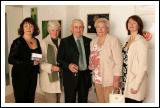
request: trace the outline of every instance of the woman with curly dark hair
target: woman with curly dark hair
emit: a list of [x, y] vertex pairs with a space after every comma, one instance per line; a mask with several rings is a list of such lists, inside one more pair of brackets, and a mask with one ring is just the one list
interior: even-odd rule
[[12, 83], [14, 92], [15, 102], [18, 103], [30, 103], [34, 102], [35, 92], [37, 84], [37, 76], [39, 72], [39, 67], [40, 59], [32, 59], [32, 55], [36, 53], [37, 54], [41, 54], [41, 49], [39, 41], [34, 37], [38, 35], [39, 35], [39, 29], [37, 25], [35, 23], [32, 18], [28, 17], [24, 19], [20, 25], [20, 27], [18, 31], [18, 33], [20, 36], [14, 40], [11, 46], [10, 51], [9, 57], [8, 59], [9, 63], [13, 65], [12, 70]]

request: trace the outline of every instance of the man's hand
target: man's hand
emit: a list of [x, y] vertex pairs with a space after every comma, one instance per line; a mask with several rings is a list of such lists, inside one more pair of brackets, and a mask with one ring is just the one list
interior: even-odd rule
[[69, 66], [69, 70], [74, 73], [77, 73], [78, 71], [78, 66], [76, 64], [70, 63]]

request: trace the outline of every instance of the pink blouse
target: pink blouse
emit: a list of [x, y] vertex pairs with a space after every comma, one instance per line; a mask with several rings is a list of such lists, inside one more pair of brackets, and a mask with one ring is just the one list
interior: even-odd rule
[[101, 50], [102, 49], [98, 47], [97, 44], [93, 44], [95, 45], [91, 48], [91, 51], [89, 61], [89, 69], [92, 70], [93, 74], [92, 73], [93, 77], [92, 75], [93, 81], [94, 82], [100, 84], [102, 84], [102, 75], [100, 74], [102, 74], [100, 70], [100, 53], [99, 53]]

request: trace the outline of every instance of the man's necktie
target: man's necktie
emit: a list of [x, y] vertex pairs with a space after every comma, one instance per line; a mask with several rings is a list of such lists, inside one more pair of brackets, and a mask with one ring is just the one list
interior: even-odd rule
[[77, 39], [77, 45], [79, 53], [79, 70], [83, 70], [84, 68], [84, 63], [83, 54], [82, 47], [81, 43], [79, 39]]

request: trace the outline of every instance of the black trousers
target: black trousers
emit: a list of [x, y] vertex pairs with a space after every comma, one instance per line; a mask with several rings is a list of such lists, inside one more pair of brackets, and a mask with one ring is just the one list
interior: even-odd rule
[[133, 99], [127, 98], [125, 98], [125, 103], [142, 103], [144, 101], [138, 101]]
[[18, 103], [33, 103], [34, 101], [35, 96], [35, 92], [37, 84], [37, 74], [34, 74], [30, 76], [25, 76], [25, 77], [17, 75], [18, 76], [12, 77], [12, 83], [14, 92], [15, 102]]
[[84, 81], [86, 79], [82, 79], [84, 78], [83, 74], [78, 74], [78, 75], [73, 78], [75, 78], [74, 80], [75, 82], [73, 83], [77, 86], [69, 85], [64, 85], [65, 100], [66, 103], [73, 103], [77, 102], [77, 98], [78, 99], [78, 103], [87, 103], [88, 101], [88, 97], [89, 89], [88, 85], [87, 87]]

